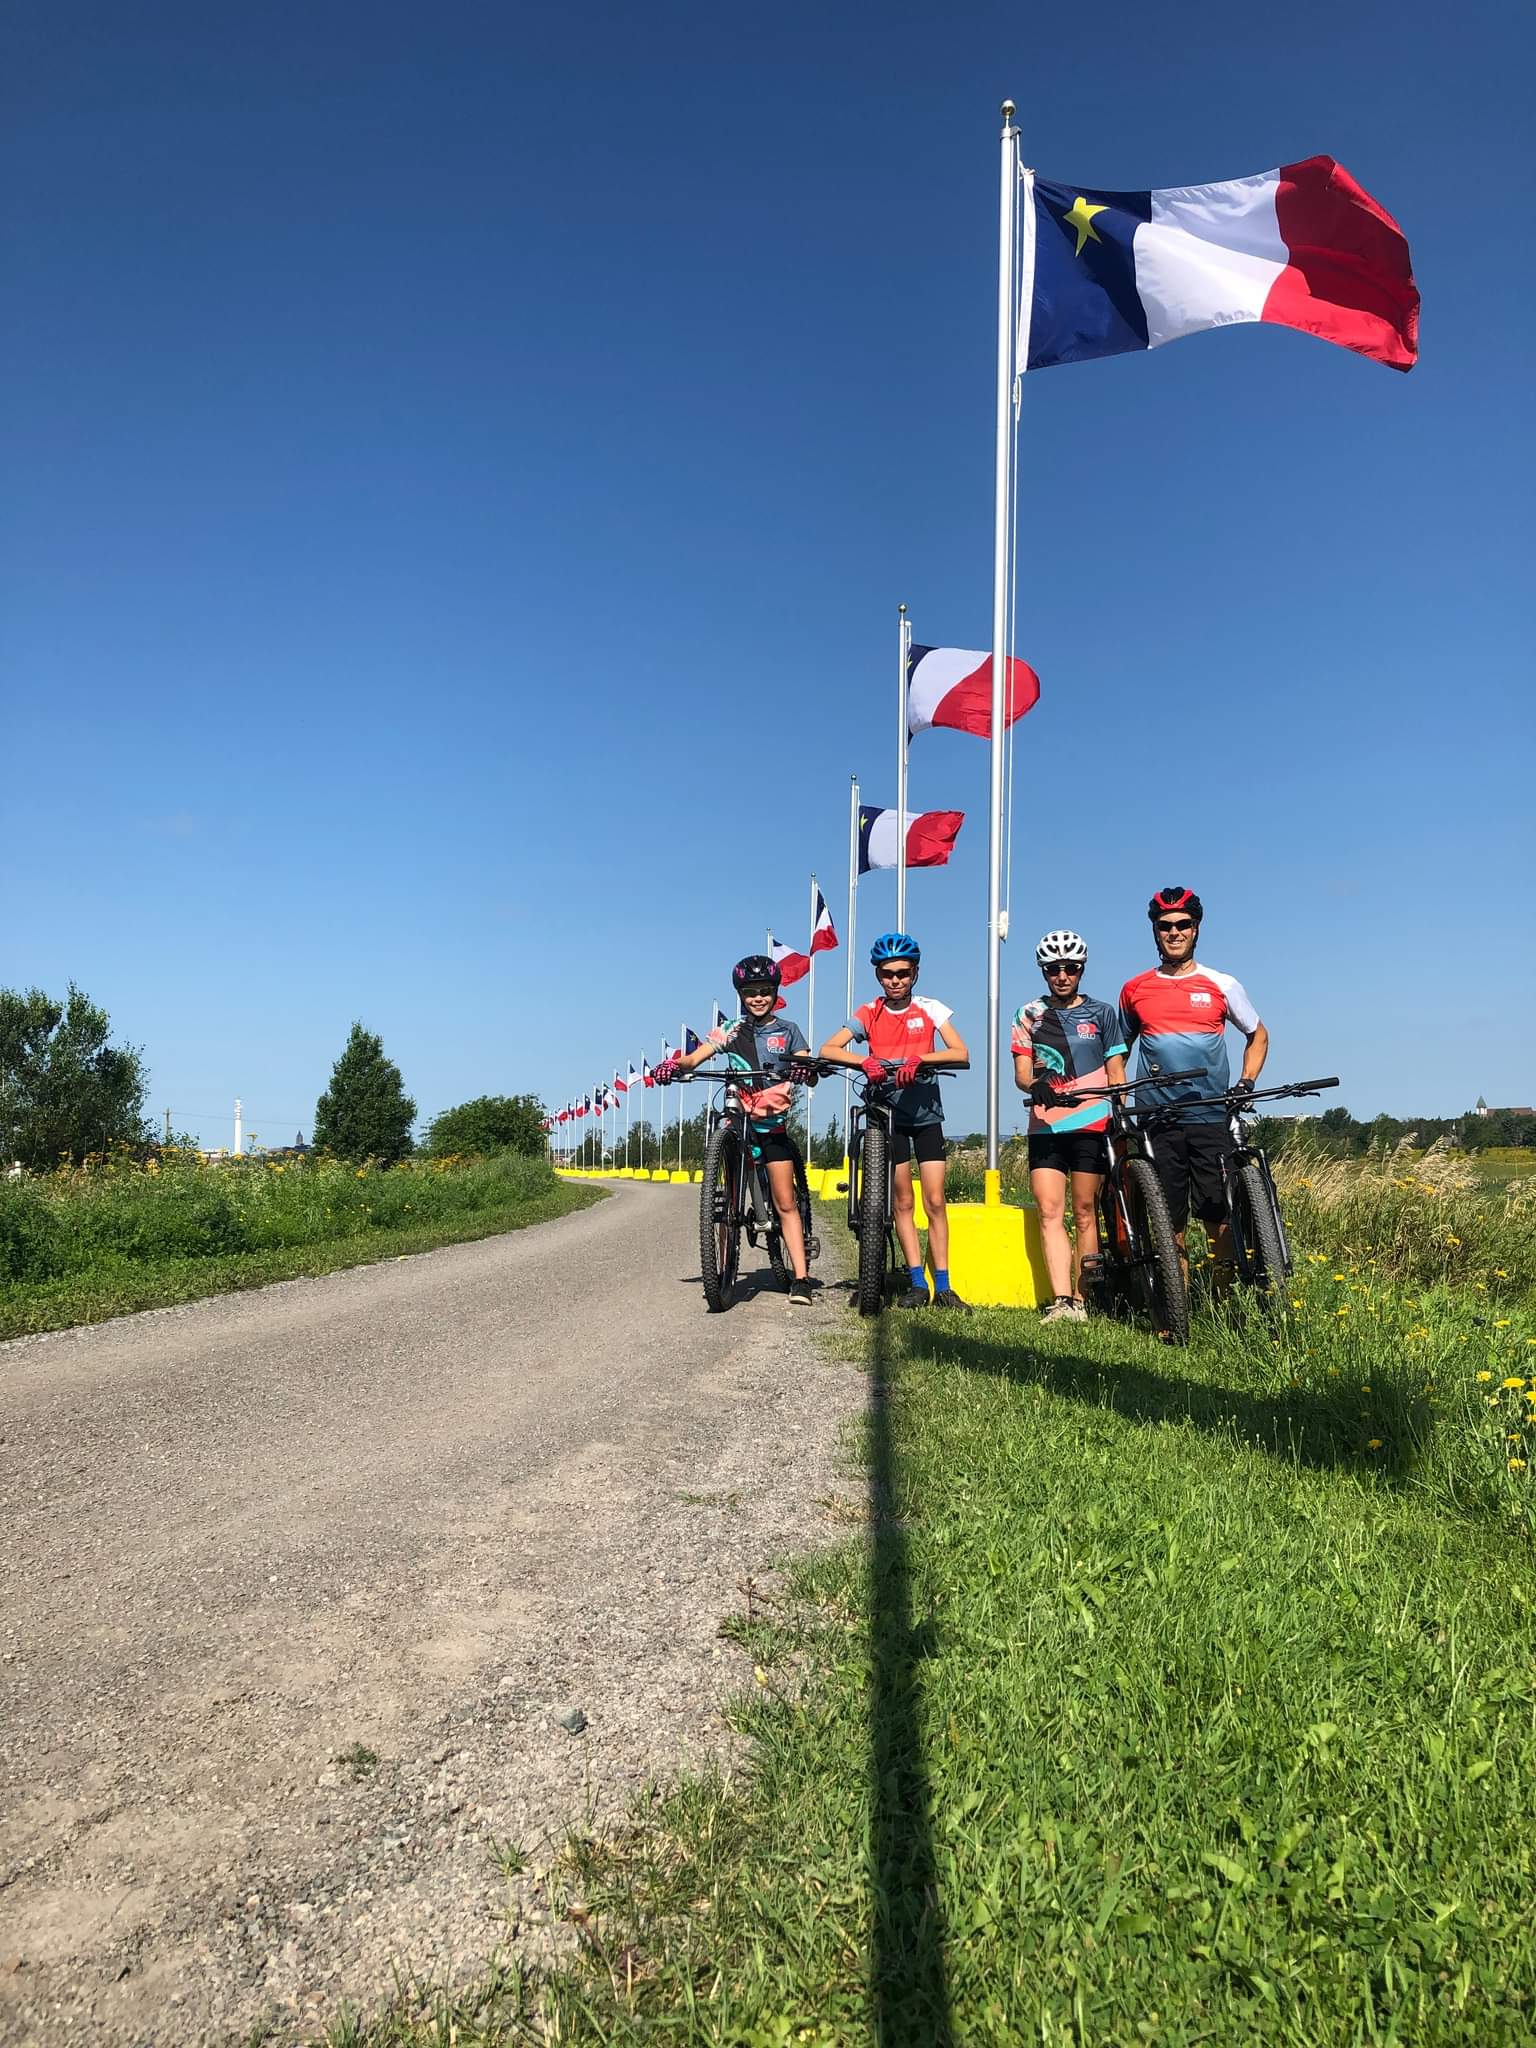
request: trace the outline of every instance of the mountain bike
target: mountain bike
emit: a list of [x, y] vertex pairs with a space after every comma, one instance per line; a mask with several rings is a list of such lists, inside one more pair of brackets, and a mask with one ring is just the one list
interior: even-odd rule
[[[793, 1276], [764, 1166], [753, 1159], [748, 1119], [735, 1091], [742, 1085], [764, 1087], [783, 1080], [783, 1074], [762, 1071], [698, 1068], [677, 1077], [683, 1082], [698, 1080], [725, 1084], [708, 1113], [699, 1216], [701, 1277], [708, 1309], [717, 1313], [729, 1308], [738, 1276], [742, 1236], [754, 1250], [761, 1242], [775, 1280], [786, 1291]], [[808, 1266], [819, 1256], [820, 1244], [812, 1229], [812, 1211], [803, 1155], [791, 1135], [796, 1195]]]
[[1101, 1313], [1145, 1315], [1171, 1344], [1189, 1342], [1189, 1298], [1184, 1266], [1155, 1162], [1155, 1133], [1161, 1113], [1137, 1114], [1128, 1100], [1139, 1087], [1201, 1078], [1200, 1069], [1078, 1091], [1063, 1091], [1056, 1100], [1068, 1106], [1108, 1099], [1111, 1123], [1105, 1133], [1106, 1167], [1098, 1198], [1099, 1254], [1083, 1262], [1081, 1278], [1086, 1300]]
[[[850, 1106], [848, 1140], [847, 1225], [857, 1244], [856, 1308], [861, 1316], [879, 1315], [891, 1284], [905, 1275], [906, 1270], [894, 1232], [894, 1170], [891, 1141], [893, 1133], [890, 1081], [900, 1062], [883, 1061], [886, 1078], [878, 1083], [853, 1072], [855, 1093]], [[801, 1059], [801, 1065], [817, 1066], [823, 1076], [849, 1075], [852, 1070], [838, 1063]]]
[[1227, 1218], [1231, 1230], [1235, 1280], [1260, 1290], [1290, 1277], [1292, 1259], [1269, 1160], [1263, 1149], [1251, 1143], [1250, 1105], [1256, 1101], [1305, 1097], [1340, 1085], [1336, 1075], [1251, 1091], [1232, 1089], [1202, 1100], [1202, 1106], [1220, 1106], [1226, 1111], [1234, 1148], [1223, 1163], [1223, 1185]]

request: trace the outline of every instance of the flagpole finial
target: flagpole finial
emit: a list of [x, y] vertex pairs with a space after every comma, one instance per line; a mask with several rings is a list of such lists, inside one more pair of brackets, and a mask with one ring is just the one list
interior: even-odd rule
[[1005, 99], [1001, 106], [1001, 112], [1005, 123], [1011, 123], [1016, 111], [1015, 102]]

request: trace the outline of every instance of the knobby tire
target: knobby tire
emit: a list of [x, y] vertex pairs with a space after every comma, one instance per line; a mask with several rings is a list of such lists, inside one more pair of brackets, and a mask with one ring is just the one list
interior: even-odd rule
[[1240, 1277], [1247, 1283], [1263, 1289], [1284, 1279], [1290, 1269], [1283, 1232], [1264, 1174], [1256, 1163], [1248, 1162], [1237, 1171], [1233, 1193]]
[[739, 1262], [740, 1228], [734, 1217], [740, 1143], [729, 1123], [722, 1123], [711, 1133], [706, 1149], [700, 1193], [700, 1268], [707, 1305], [712, 1312], [721, 1312], [728, 1308]]
[[1131, 1159], [1126, 1166], [1127, 1197], [1142, 1257], [1150, 1262], [1135, 1269], [1140, 1277], [1141, 1304], [1170, 1342], [1181, 1346], [1188, 1343], [1190, 1331], [1188, 1292], [1176, 1238], [1161, 1185], [1154, 1166], [1146, 1159]]
[[889, 1183], [888, 1136], [883, 1127], [872, 1122], [865, 1126], [862, 1148], [858, 1242], [857, 1310], [863, 1316], [879, 1315], [883, 1305], [887, 1259], [888, 1229], [887, 1203]]

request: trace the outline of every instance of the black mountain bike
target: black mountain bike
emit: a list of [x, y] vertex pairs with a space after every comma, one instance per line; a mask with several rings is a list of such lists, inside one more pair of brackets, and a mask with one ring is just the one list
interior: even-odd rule
[[[746, 1115], [735, 1090], [742, 1084], [759, 1088], [782, 1080], [784, 1075], [754, 1070], [723, 1070], [700, 1067], [677, 1077], [680, 1081], [702, 1080], [724, 1084], [720, 1096], [711, 1104], [707, 1124], [699, 1216], [701, 1277], [708, 1309], [717, 1313], [729, 1308], [738, 1276], [742, 1236], [752, 1248], [764, 1246], [775, 1281], [787, 1291], [792, 1275], [764, 1165], [754, 1162]], [[820, 1244], [812, 1229], [812, 1212], [802, 1153], [792, 1137], [796, 1197], [808, 1266], [819, 1256]]]
[[856, 1241], [858, 1254], [855, 1299], [859, 1315], [880, 1314], [889, 1288], [906, 1271], [894, 1233], [894, 1167], [891, 1156], [892, 1114], [890, 1079], [900, 1063], [884, 1060], [886, 1079], [876, 1083], [838, 1063], [801, 1058], [801, 1065], [817, 1067], [823, 1077], [852, 1074], [855, 1093], [850, 1105], [848, 1140], [847, 1224]]
[[1139, 1116], [1128, 1101], [1138, 1087], [1202, 1078], [1200, 1069], [1081, 1091], [1063, 1091], [1057, 1099], [1066, 1105], [1110, 1100], [1110, 1126], [1107, 1132], [1105, 1177], [1099, 1192], [1099, 1252], [1097, 1261], [1085, 1261], [1082, 1276], [1085, 1295], [1100, 1313], [1144, 1315], [1172, 1343], [1184, 1345], [1189, 1339], [1189, 1299], [1184, 1267], [1155, 1162], [1155, 1136], [1160, 1113]]
[[1234, 1277], [1243, 1284], [1263, 1289], [1288, 1278], [1292, 1270], [1291, 1254], [1267, 1153], [1251, 1142], [1249, 1106], [1256, 1101], [1305, 1097], [1340, 1085], [1336, 1075], [1251, 1091], [1231, 1090], [1202, 1100], [1205, 1106], [1221, 1105], [1227, 1113], [1234, 1148], [1224, 1163], [1224, 1194], [1233, 1247]]

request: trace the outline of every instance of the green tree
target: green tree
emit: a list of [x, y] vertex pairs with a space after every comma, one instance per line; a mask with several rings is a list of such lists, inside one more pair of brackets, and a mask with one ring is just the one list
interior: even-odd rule
[[33, 1168], [53, 1168], [65, 1157], [75, 1162], [120, 1143], [140, 1145], [152, 1139], [143, 1114], [146, 1082], [141, 1049], [109, 1045], [110, 1017], [72, 983], [62, 1003], [35, 988], [24, 993], [0, 989], [0, 1157]]
[[448, 1109], [433, 1119], [426, 1132], [426, 1147], [433, 1155], [485, 1153], [507, 1150], [534, 1156], [542, 1156], [546, 1146], [543, 1105], [531, 1094], [513, 1096], [482, 1096]]
[[381, 1039], [354, 1021], [346, 1047], [333, 1068], [330, 1086], [317, 1100], [312, 1141], [315, 1151], [328, 1151], [344, 1159], [395, 1162], [412, 1150], [410, 1127], [416, 1115], [416, 1103], [405, 1095], [400, 1071], [385, 1055]]

